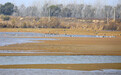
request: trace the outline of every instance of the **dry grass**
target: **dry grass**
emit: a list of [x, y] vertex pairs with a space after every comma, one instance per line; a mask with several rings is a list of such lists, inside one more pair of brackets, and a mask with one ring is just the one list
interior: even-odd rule
[[[50, 19], [47, 17], [35, 18], [37, 17], [20, 17], [10, 16], [10, 20], [5, 21], [0, 18], [0, 28], [65, 28], [69, 29], [70, 28], [74, 28], [82, 30], [89, 30], [87, 31], [95, 30], [114, 30], [121, 31], [121, 23], [119, 18], [119, 22], [117, 19], [116, 22], [113, 22], [112, 19], [109, 23], [109, 25], [105, 22], [106, 20], [104, 19], [100, 20], [102, 19], [98, 20], [97, 18], [98, 22], [92, 22], [95, 20], [91, 19], [85, 19], [69, 18], [63, 18], [51, 17]], [[1, 14], [0, 16], [1, 18]], [[102, 21], [104, 22], [101, 22]]]
[[0, 65], [0, 68], [3, 69], [60, 69], [75, 70], [82, 70], [80, 71], [84, 70], [89, 71], [94, 70], [109, 69], [121, 69], [121, 63], [109, 63], [105, 64], [35, 64], [31, 65], [33, 64], [23, 65]]

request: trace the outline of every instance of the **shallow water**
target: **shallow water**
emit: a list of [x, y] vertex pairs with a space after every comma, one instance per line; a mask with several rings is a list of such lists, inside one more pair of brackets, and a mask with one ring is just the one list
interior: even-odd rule
[[[61, 54], [65, 54], [65, 52], [50, 52], [45, 52], [45, 50], [0, 50], [0, 53], [13, 53], [11, 54], [16, 53], [27, 53], [28, 54], [33, 53], [31, 54], [36, 53], [36, 54], [39, 53], [39, 54], [42, 53], [40, 54], [46, 53], [51, 54], [52, 53]], [[72, 53], [70, 52], [66, 52], [67, 53]], [[44, 52], [43, 53], [43, 51], [44, 51]]]
[[[25, 43], [36, 42], [34, 41], [38, 42], [35, 40], [57, 40], [57, 39], [43, 38], [28, 38], [31, 37], [101, 37], [103, 36], [99, 36], [87, 35], [61, 35], [47, 34], [34, 33], [26, 32], [0, 32], [0, 46], [3, 46], [13, 44], [18, 44]], [[18, 38], [20, 37], [29, 37], [27, 38]]]
[[5, 65], [20, 64], [80, 64], [95, 63], [121, 63], [121, 56], [87, 56], [83, 55], [85, 56], [81, 55], [83, 56], [0, 56], [0, 65]]
[[[0, 56], [0, 65], [8, 65], [23, 64], [79, 64], [94, 63], [121, 63], [121, 56], [87, 56], [83, 55], [85, 56]], [[37, 42], [37, 40], [42, 40], [41, 42], [43, 42], [43, 40], [57, 40], [58, 39], [42, 38], [28, 38], [31, 37], [97, 37], [95, 38], [100, 37], [104, 37], [102, 36], [85, 35], [60, 35], [48, 34], [32, 33], [16, 32], [0, 32], [0, 46], [3, 46], [13, 44], [26, 43], [33, 42]], [[30, 51], [26, 51], [26, 52], [21, 50], [21, 51], [6, 50], [6, 51], [1, 50], [0, 53], [46, 53], [44, 52], [38, 52], [35, 50]], [[29, 37], [27, 38], [19, 38], [21, 37]], [[106, 35], [105, 37], [107, 37]]]
[[[31, 37], [91, 37], [89, 38], [93, 37], [97, 38], [104, 37], [114, 37], [112, 36], [101, 36], [87, 35], [62, 35], [48, 34], [32, 33], [28, 32], [0, 32], [0, 46], [3, 46], [13, 44], [18, 44], [25, 43], [36, 42], [34, 41], [38, 42], [35, 40], [57, 40], [57, 39], [43, 38], [28, 38]], [[29, 37], [27, 38], [18, 38], [20, 37]]]
[[57, 39], [44, 38], [16, 38], [4, 37], [0, 37], [0, 46], [10, 45], [13, 44], [17, 44], [26, 43], [37, 42], [37, 40], [55, 40]]
[[66, 70], [52, 69], [54, 70], [48, 69], [0, 69], [0, 75], [121, 75], [121, 70], [110, 70], [112, 69], [107, 70], [103, 70], [99, 71], [101, 70], [91, 71], [80, 71], [70, 70]]
[[115, 37], [113, 36], [104, 36], [90, 35], [63, 35], [49, 34], [43, 34], [39, 33], [25, 32], [0, 32], [0, 37], [97, 37], [95, 38], [104, 37]]

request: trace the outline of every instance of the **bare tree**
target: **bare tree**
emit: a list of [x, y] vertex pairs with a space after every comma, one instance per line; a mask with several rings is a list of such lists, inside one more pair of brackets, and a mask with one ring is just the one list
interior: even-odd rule
[[[85, 4], [85, 0], [80, 0], [80, 4], [79, 2], [78, 4], [76, 0], [73, 0], [71, 3], [73, 4], [66, 4], [68, 5], [62, 4], [56, 4], [58, 3], [54, 1], [56, 0], [47, 0], [43, 1], [43, 2], [44, 3], [34, 2], [32, 6], [26, 7], [23, 5], [22, 5], [18, 7], [17, 6], [17, 10], [14, 14], [14, 15], [21, 16], [30, 16], [45, 17], [53, 16], [60, 17], [60, 16], [63, 17], [68, 17], [83, 18], [107, 18], [108, 15], [108, 18], [114, 18], [114, 14], [116, 18], [121, 18], [121, 0], [116, 0], [118, 1], [118, 5], [116, 6], [115, 7], [115, 11], [114, 9], [114, 5], [110, 6], [112, 5], [109, 5], [109, 1], [111, 0], [92, 0], [96, 2], [95, 3], [94, 5], [89, 5]], [[114, 4], [116, 4], [115, 1]]]

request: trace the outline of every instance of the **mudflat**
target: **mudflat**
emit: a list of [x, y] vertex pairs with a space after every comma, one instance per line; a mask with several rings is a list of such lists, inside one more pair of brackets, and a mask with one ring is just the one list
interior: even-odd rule
[[109, 63], [105, 64], [106, 63], [102, 64], [35, 64], [21, 65], [0, 65], [0, 68], [3, 69], [61, 69], [76, 70], [80, 70], [83, 71], [81, 70], [88, 71], [96, 70], [107, 69], [121, 69], [121, 63]]
[[[117, 37], [118, 38], [89, 38], [73, 37], [45, 37], [47, 38], [51, 38], [60, 39], [58, 40], [43, 40], [39, 41], [39, 39], [37, 43], [30, 43], [16, 44], [5, 46], [0, 46], [0, 50], [31, 50], [35, 51], [33, 50], [39, 50], [36, 52], [46, 52], [44, 53], [13, 53], [15, 54], [11, 53], [0, 53], [1, 56], [14, 56], [16, 55], [21, 56], [21, 55], [25, 56], [32, 55], [37, 55], [35, 56], [40, 55], [121, 55], [121, 38]], [[57, 52], [55, 53], [47, 53], [49, 52]], [[35, 38], [37, 38], [36, 36]], [[45, 38], [44, 36], [43, 38]]]
[[[98, 34], [94, 31], [87, 31], [68, 29], [31, 29], [10, 29], [6, 28], [8, 29], [0, 29], [0, 32], [32, 32], [50, 34], [56, 34], [54, 33], [63, 34], [69, 34], [73, 35], [74, 34], [79, 35], [99, 35], [104, 36], [102, 35], [111, 36], [115, 36], [117, 37], [109, 38], [111, 37], [103, 38], [98, 38], [90, 37], [92, 38], [87, 37], [83, 38], [85, 37], [18, 37], [21, 38], [44, 38], [59, 39], [57, 40], [36, 40], [37, 42], [24, 43], [18, 44], [13, 44], [4, 46], [0, 46], [0, 50], [3, 51], [5, 51], [6, 53], [0, 53], [0, 56], [56, 56], [73, 55], [98, 55], [121, 56], [121, 38], [120, 36], [121, 32], [111, 31], [98, 31]], [[121, 63], [99, 63], [101, 64], [96, 63], [94, 64], [32, 64], [14, 65], [0, 65], [0, 68], [3, 69], [60, 69], [77, 70], [85, 70], [87, 71], [105, 69], [121, 69]], [[7, 51], [8, 50], [12, 50], [12, 52], [11, 53], [7, 53]], [[21, 51], [19, 50], [23, 51], [20, 53], [16, 53], [17, 51]], [[31, 53], [27, 52], [30, 51]]]

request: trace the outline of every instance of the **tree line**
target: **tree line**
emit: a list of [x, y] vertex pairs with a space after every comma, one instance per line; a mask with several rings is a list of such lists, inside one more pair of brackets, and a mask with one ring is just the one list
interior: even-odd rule
[[69, 4], [65, 5], [61, 4], [50, 5], [49, 3], [44, 4], [44, 5], [41, 9], [36, 6], [32, 5], [34, 6], [30, 6], [26, 7], [25, 5], [17, 6], [13, 5], [15, 4], [9, 3], [5, 3], [4, 5], [0, 4], [0, 14], [8, 15], [19, 16], [27, 16], [42, 17], [72, 17], [79, 18], [92, 19], [96, 18], [101, 19], [108, 18], [106, 17], [110, 18], [114, 18], [114, 14], [115, 12], [115, 16], [117, 19], [121, 19], [121, 4], [118, 4], [118, 5], [114, 7], [115, 6], [104, 5], [106, 6], [97, 6], [97, 7], [92, 5], [78, 4]]

